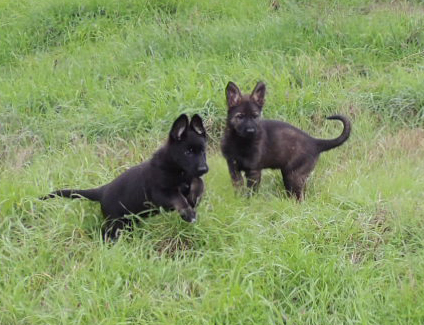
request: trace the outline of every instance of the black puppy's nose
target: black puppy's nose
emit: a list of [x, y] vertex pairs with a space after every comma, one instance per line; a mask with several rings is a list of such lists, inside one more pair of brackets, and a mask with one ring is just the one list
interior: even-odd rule
[[200, 166], [202, 167], [198, 167], [197, 170], [198, 172], [204, 174], [208, 172], [208, 167], [206, 166]]
[[244, 131], [246, 131], [246, 133], [248, 133], [252, 134], [256, 132], [256, 129], [254, 128], [248, 128]]

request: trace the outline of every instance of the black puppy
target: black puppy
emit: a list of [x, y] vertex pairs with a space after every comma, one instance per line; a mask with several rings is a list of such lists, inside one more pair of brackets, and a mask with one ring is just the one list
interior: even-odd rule
[[243, 178], [240, 171], [244, 171], [247, 179], [247, 186], [257, 190], [261, 179], [261, 170], [265, 168], [280, 169], [282, 174], [285, 187], [290, 195], [295, 195], [298, 200], [302, 200], [304, 193], [304, 189], [307, 178], [315, 166], [321, 152], [326, 151], [341, 145], [349, 138], [351, 126], [349, 121], [345, 116], [335, 115], [326, 119], [341, 120], [345, 128], [339, 137], [329, 140], [313, 138], [304, 132], [287, 123], [274, 120], [261, 120], [261, 114], [265, 99], [265, 83], [258, 82], [251, 95], [242, 95], [238, 87], [230, 81], [226, 88], [226, 95], [228, 110], [226, 127], [221, 146], [223, 154], [227, 161], [233, 184], [237, 187], [243, 186]]
[[168, 140], [165, 145], [156, 152], [151, 159], [129, 169], [108, 184], [94, 189], [82, 190], [61, 190], [55, 191], [40, 199], [46, 199], [58, 196], [70, 198], [79, 198], [83, 197], [91, 200], [100, 202], [102, 211], [106, 219], [105, 229], [105, 236], [113, 238], [117, 235], [118, 230], [122, 229], [130, 221], [123, 216], [130, 214], [145, 216], [161, 207], [167, 210], [177, 210], [183, 219], [188, 222], [196, 222], [196, 213], [194, 209], [201, 197], [205, 186], [200, 176], [208, 172], [206, 157], [206, 132], [200, 116], [195, 114], [190, 123], [187, 115], [183, 114], [176, 119], [171, 129]]

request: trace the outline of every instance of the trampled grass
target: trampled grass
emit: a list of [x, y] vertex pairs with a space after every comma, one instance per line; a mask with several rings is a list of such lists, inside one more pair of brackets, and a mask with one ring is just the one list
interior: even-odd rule
[[[0, 324], [424, 324], [424, 194], [424, 151], [423, 4], [418, 1], [277, 1], [279, 9], [267, 1], [188, 1], [166, 0], [14, 1], [2, 0], [0, 10]], [[182, 112], [202, 114], [209, 132], [209, 173], [205, 176], [207, 190], [198, 212], [200, 221], [194, 225], [184, 223], [176, 213], [166, 212], [143, 221], [111, 246], [100, 239], [102, 219], [98, 203], [60, 199], [39, 202], [37, 197], [59, 187], [89, 188], [108, 182], [127, 168], [144, 160], [162, 143], [173, 120]], [[289, 121], [317, 137], [335, 137], [341, 132], [341, 124], [323, 119], [331, 113], [344, 113], [353, 120], [353, 132], [346, 145], [323, 154], [308, 184], [306, 201], [300, 204], [286, 198], [279, 171], [265, 171], [259, 194], [250, 198], [234, 193], [225, 162], [218, 149], [225, 116], [224, 87], [230, 79], [249, 92], [258, 80], [266, 81], [268, 92], [264, 116]]]

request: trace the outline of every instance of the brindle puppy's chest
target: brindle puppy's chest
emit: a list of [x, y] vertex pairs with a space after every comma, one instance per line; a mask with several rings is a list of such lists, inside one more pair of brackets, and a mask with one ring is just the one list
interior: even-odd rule
[[244, 144], [233, 147], [235, 148], [231, 158], [235, 163], [238, 169], [243, 171], [250, 170], [254, 170], [258, 168], [261, 156], [261, 152], [258, 145], [248, 145]]

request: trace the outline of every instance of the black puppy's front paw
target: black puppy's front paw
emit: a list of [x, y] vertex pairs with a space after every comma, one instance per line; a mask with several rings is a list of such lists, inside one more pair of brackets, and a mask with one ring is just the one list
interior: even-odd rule
[[194, 209], [190, 208], [186, 208], [179, 211], [179, 212], [181, 216], [184, 221], [192, 223], [196, 222], [196, 212]]
[[186, 183], [184, 183], [180, 186], [180, 190], [181, 192], [184, 196], [188, 196], [190, 192], [190, 184]]

